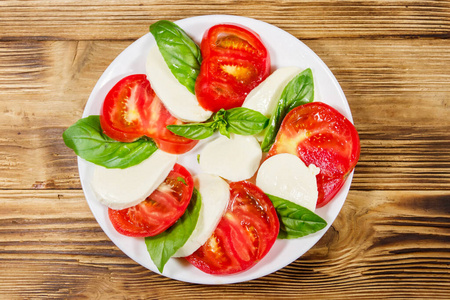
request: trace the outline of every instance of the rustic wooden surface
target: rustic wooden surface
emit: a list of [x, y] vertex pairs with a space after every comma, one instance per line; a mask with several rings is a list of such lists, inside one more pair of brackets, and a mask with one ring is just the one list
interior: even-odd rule
[[[0, 299], [74, 298], [101, 299], [148, 298], [155, 299], [222, 298], [245, 299], [277, 298], [348, 299], [397, 298], [450, 299], [450, 0], [406, 1], [377, 0], [373, 1], [174, 1], [170, 0], [140, 1], [107, 0], [97, 1], [15, 1], [1, 0], [0, 6], [0, 186]], [[221, 286], [201, 286], [175, 281], [153, 273], [130, 260], [107, 238], [94, 219], [81, 190], [75, 155], [64, 146], [60, 134], [80, 117], [89, 95], [103, 71], [124, 48], [146, 33], [150, 24], [161, 19], [174, 20], [204, 14], [233, 14], [255, 18], [275, 25], [298, 37], [322, 58], [338, 79], [348, 99], [361, 140], [361, 157], [348, 198], [339, 216], [326, 234], [310, 251], [290, 265], [268, 276], [245, 283]]]

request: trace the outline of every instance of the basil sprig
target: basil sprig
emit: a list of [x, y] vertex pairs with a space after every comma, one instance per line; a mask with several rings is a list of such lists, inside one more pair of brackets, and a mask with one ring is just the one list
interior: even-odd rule
[[194, 188], [191, 200], [184, 214], [177, 221], [177, 222], [168, 229], [158, 235], [151, 237], [146, 237], [145, 241], [150, 257], [160, 272], [162, 273], [165, 265], [170, 258], [183, 246], [191, 235], [195, 228], [197, 223], [201, 206], [202, 205], [200, 193]]
[[67, 147], [71, 148], [77, 155], [86, 160], [95, 164], [109, 168], [126, 168], [138, 164], [149, 157], [157, 150], [157, 146], [152, 140], [144, 139], [140, 139], [134, 142], [128, 143], [119, 142], [110, 138], [103, 133], [98, 114], [81, 119], [64, 131], [63, 135], [63, 139]]
[[267, 194], [276, 209], [280, 223], [280, 230], [278, 238], [283, 239], [292, 239], [302, 237], [316, 232], [326, 227], [327, 223], [326, 221], [316, 214], [308, 209], [282, 198]]
[[299, 106], [314, 101], [314, 83], [312, 71], [308, 68], [292, 79], [285, 87], [279, 99], [274, 113], [271, 117], [267, 128], [265, 134], [261, 147], [264, 152], [268, 152], [274, 142], [279, 129], [284, 118], [292, 109]]
[[195, 82], [200, 70], [202, 58], [200, 49], [196, 43], [188, 36], [184, 30], [174, 23], [166, 20], [162, 20], [155, 23], [150, 26], [150, 31], [154, 37], [158, 46], [159, 50], [172, 73], [182, 85], [183, 85], [193, 94], [195, 94]]
[[178, 135], [191, 139], [197, 140], [206, 138], [214, 134], [218, 130], [223, 135], [229, 137], [231, 133], [242, 135], [252, 135], [261, 132], [267, 125], [269, 119], [259, 112], [243, 107], [238, 107], [228, 110], [221, 109], [213, 115], [212, 121], [201, 123], [193, 123], [178, 125], [168, 125], [167, 128], [172, 132]]

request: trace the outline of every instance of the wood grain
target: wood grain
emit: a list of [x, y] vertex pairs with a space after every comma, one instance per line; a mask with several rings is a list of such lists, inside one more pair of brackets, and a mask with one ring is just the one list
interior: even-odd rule
[[[7, 299], [210, 299], [298, 299], [302, 298], [323, 299], [448, 299], [450, 294], [450, 84], [450, 0], [306, 1], [302, 0], [220, 1], [194, 1], [154, 0], [144, 1], [2, 0], [0, 6], [0, 160], [0, 299]], [[138, 265], [121, 252], [102, 231], [90, 211], [81, 189], [75, 154], [64, 145], [61, 136], [64, 130], [80, 118], [87, 100], [97, 80], [116, 56], [135, 40], [148, 32], [148, 26], [159, 19], [174, 20], [208, 14], [227, 14], [251, 17], [278, 26], [301, 40], [321, 57], [337, 78], [348, 100], [361, 140], [361, 156], [346, 203], [335, 222], [318, 243], [303, 256], [275, 273], [249, 282], [220, 286], [194, 285], [165, 278]]]
[[[395, 40], [395, 52], [391, 45], [392, 41], [381, 40], [362, 40], [355, 44], [351, 40], [331, 39], [326, 41], [308, 41], [308, 45], [330, 66], [347, 96], [362, 143], [362, 155], [355, 174], [353, 189], [375, 188], [412, 190], [411, 189], [450, 189], [450, 138], [448, 134], [450, 109], [449, 103], [450, 85], [450, 68], [441, 68], [439, 64], [450, 65], [449, 40]], [[0, 53], [9, 53], [0, 57], [0, 86], [4, 96], [0, 101], [0, 110], [4, 113], [0, 123], [1, 137], [3, 141], [0, 145], [0, 187], [11, 189], [50, 188], [80, 188], [75, 156], [64, 144], [61, 138], [63, 131], [81, 117], [84, 106], [97, 80], [109, 64], [131, 42], [81, 42], [61, 41], [24, 43], [14, 41], [0, 44]]]
[[[163, 0], [144, 2], [126, 2], [114, 0], [102, 1], [100, 5], [87, 0], [77, 1], [60, 1], [56, 3], [39, 0], [34, 1], [2, 1], [0, 13], [0, 40], [14, 40], [23, 38], [45, 40], [51, 39], [96, 40], [135, 39], [148, 32], [148, 26], [161, 19], [176, 20], [194, 16], [217, 14], [241, 15], [261, 20], [279, 27], [302, 39], [356, 37], [415, 37], [419, 36], [436, 37], [448, 37], [450, 21], [449, 14], [450, 2], [446, 0], [404, 1], [381, 0], [377, 1], [306, 1], [302, 0], [290, 1], [279, 0], [243, 1], [185, 1]], [[30, 22], [35, 26], [29, 27]]]
[[[32, 190], [27, 192], [7, 191], [0, 192], [0, 226], [2, 233], [0, 244], [0, 278], [0, 292], [3, 296], [16, 295], [14, 288], [20, 286], [22, 297], [54, 296], [59, 297], [70, 295], [71, 291], [77, 291], [87, 298], [133, 298], [138, 297], [169, 298], [190, 297], [195, 290], [195, 297], [215, 297], [223, 293], [229, 298], [246, 299], [259, 295], [275, 298], [281, 289], [286, 297], [305, 296], [338, 299], [344, 299], [349, 294], [360, 299], [371, 299], [375, 290], [379, 297], [428, 297], [445, 299], [450, 291], [449, 278], [442, 280], [448, 272], [450, 246], [448, 226], [450, 222], [450, 191], [420, 191], [416, 192], [396, 191], [351, 191], [341, 213], [332, 226], [319, 242], [308, 252], [290, 265], [268, 276], [246, 283], [210, 288], [171, 280], [150, 272], [132, 261], [116, 248], [98, 226], [89, 209], [81, 191], [55, 190]], [[250, 287], [249, 292], [242, 292]]]

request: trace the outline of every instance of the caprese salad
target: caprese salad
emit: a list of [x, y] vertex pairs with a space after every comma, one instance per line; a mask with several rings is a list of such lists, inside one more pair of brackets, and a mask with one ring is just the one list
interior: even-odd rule
[[[144, 238], [150, 257], [160, 272], [170, 258], [183, 258], [205, 273], [224, 275], [247, 271], [267, 254], [277, 239], [299, 238], [325, 228], [326, 222], [313, 211], [333, 200], [359, 159], [360, 146], [358, 134], [352, 123], [331, 106], [314, 100], [314, 81], [311, 69], [303, 70], [294, 66], [272, 70], [269, 52], [257, 33], [239, 24], [219, 24], [206, 29], [200, 47], [177, 25], [169, 21], [159, 21], [149, 27], [157, 45], [148, 50], [145, 74], [130, 75], [118, 81], [106, 96], [99, 114], [81, 119], [63, 133], [64, 143], [79, 156], [96, 165], [91, 184], [99, 201], [107, 207], [109, 219], [116, 231], [128, 238]], [[179, 158], [197, 149], [197, 159], [200, 171], [195, 173], [179, 163]]]

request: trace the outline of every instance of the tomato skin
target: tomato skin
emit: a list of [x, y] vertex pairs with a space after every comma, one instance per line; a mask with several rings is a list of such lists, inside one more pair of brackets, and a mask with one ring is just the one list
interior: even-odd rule
[[266, 48], [260, 38], [256, 33], [245, 27], [239, 25], [229, 24], [220, 24], [212, 27], [204, 34], [201, 45], [201, 50], [203, 58], [199, 74], [196, 81], [195, 92], [200, 105], [204, 108], [211, 111], [219, 111], [221, 108], [228, 109], [241, 106], [244, 101], [247, 94], [264, 80], [270, 74], [270, 57]]
[[319, 208], [327, 204], [338, 192], [342, 187], [348, 175], [355, 167], [360, 155], [360, 143], [358, 134], [353, 124], [339, 112], [331, 106], [321, 102], [312, 102], [295, 108], [287, 114], [283, 121], [274, 143], [269, 152], [268, 157], [280, 153], [290, 153], [298, 156], [307, 165], [313, 164], [320, 168], [320, 173], [316, 176], [319, 195], [316, 207]]
[[204, 272], [211, 274], [218, 274], [222, 275], [233, 274], [247, 270], [253, 266], [267, 254], [275, 242], [279, 231], [279, 222], [278, 217], [271, 201], [258, 187], [248, 181], [230, 182], [230, 199], [225, 213], [214, 232], [207, 242], [192, 254], [185, 258], [193, 265]]
[[144, 136], [153, 138], [158, 147], [163, 151], [174, 154], [182, 154], [192, 149], [198, 142], [198, 141], [185, 138], [174, 134], [166, 128], [167, 125], [182, 124], [182, 122], [171, 115], [157, 96], [151, 87], [146, 75], [142, 74], [137, 74], [128, 76], [120, 80], [109, 92], [105, 98], [100, 116], [100, 123], [103, 130], [106, 135], [115, 140], [122, 142], [132, 142]]
[[173, 139], [169, 139], [167, 140], [163, 138], [159, 139], [160, 138], [153, 138], [154, 141], [159, 149], [168, 153], [175, 154], [181, 154], [185, 153], [189, 151], [196, 146], [199, 141], [180, 137], [181, 138]]
[[141, 237], [154, 236], [164, 231], [174, 224], [184, 213], [191, 199], [194, 186], [193, 178], [189, 172], [182, 165], [176, 164], [173, 169], [162, 184], [145, 200], [135, 206], [120, 210], [108, 209], [109, 218], [116, 231], [124, 235], [134, 237]]

